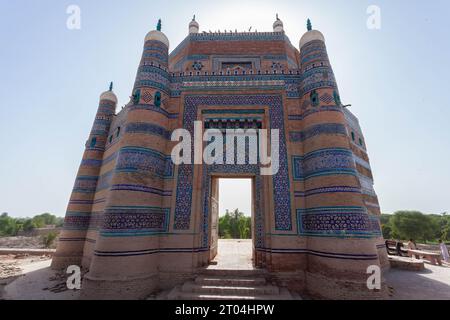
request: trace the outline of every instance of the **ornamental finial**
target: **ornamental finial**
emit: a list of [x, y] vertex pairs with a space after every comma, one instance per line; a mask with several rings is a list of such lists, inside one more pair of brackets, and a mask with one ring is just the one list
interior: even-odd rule
[[157, 31], [161, 31], [162, 26], [162, 22], [160, 18], [158, 21], [157, 28], [156, 27]]
[[113, 82], [110, 82], [109, 90], [110, 92], [113, 91]]
[[279, 17], [278, 12], [276, 15], [276, 20], [279, 21], [280, 20]]
[[307, 29], [308, 31], [312, 31], [312, 24], [310, 19], [308, 17], [307, 24]]
[[195, 21], [196, 17], [196, 15], [194, 13], [193, 20], [191, 21]]

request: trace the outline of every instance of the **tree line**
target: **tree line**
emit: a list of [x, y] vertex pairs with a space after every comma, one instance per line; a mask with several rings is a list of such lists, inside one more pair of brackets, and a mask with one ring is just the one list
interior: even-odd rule
[[[427, 214], [417, 211], [399, 211], [392, 214], [381, 214], [381, 221], [382, 232], [385, 239], [407, 240], [411, 239], [424, 242], [438, 242], [440, 239], [446, 242], [450, 242], [450, 215], [446, 213], [438, 214]], [[32, 231], [36, 228], [41, 228], [51, 224], [57, 227], [62, 227], [65, 219], [48, 213], [37, 215], [32, 218], [13, 218], [6, 213], [0, 214], [0, 236], [4, 237], [9, 236], [15, 236], [21, 231]], [[251, 239], [252, 235], [252, 228], [251, 217], [246, 216], [237, 209], [231, 212], [227, 209], [225, 214], [219, 218], [219, 237], [222, 239]]]
[[252, 235], [251, 224], [251, 217], [248, 217], [237, 209], [231, 212], [227, 209], [225, 215], [219, 218], [219, 238], [224, 239], [251, 239]]
[[0, 215], [0, 236], [4, 237], [11, 236], [15, 236], [21, 231], [25, 231], [27, 232], [32, 231], [37, 228], [42, 228], [48, 225], [54, 225], [57, 227], [63, 226], [64, 222], [64, 218], [57, 217], [49, 213], [45, 213], [37, 215], [32, 218], [12, 218], [9, 214], [5, 212]]
[[381, 217], [381, 222], [383, 237], [386, 239], [407, 240], [412, 239], [426, 243], [427, 242], [433, 242], [435, 243], [441, 240], [445, 242], [450, 242], [450, 217], [447, 213], [437, 214], [427, 214], [417, 211], [398, 211], [391, 215], [389, 214], [383, 214]]

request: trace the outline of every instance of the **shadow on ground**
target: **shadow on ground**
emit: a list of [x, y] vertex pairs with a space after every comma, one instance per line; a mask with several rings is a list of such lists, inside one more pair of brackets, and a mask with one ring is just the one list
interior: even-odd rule
[[76, 300], [79, 296], [79, 291], [67, 290], [66, 281], [66, 275], [54, 271], [50, 269], [51, 260], [41, 261], [26, 268], [22, 271], [22, 275], [17, 276], [10, 282], [11, 279], [4, 279], [9, 282], [3, 289], [3, 292], [0, 292], [0, 299], [9, 300]]
[[409, 271], [396, 269], [392, 269], [385, 273], [385, 278], [389, 286], [394, 288], [393, 300], [450, 300], [450, 268], [446, 266], [436, 266], [427, 264], [425, 270], [421, 271]]

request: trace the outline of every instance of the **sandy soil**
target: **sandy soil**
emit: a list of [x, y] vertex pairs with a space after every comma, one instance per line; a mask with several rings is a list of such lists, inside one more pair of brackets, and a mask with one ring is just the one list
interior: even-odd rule
[[[0, 237], [0, 248], [8, 248], [39, 249], [43, 249], [45, 248], [42, 242], [42, 240], [41, 236], [29, 237], [25, 237], [22, 236], [18, 237]], [[55, 241], [53, 245], [49, 248], [55, 249], [57, 244], [57, 241]]]
[[7, 256], [0, 256], [0, 300], [68, 300], [77, 299], [79, 292], [68, 290], [66, 283], [67, 275], [50, 269], [51, 260], [51, 256], [43, 256], [39, 257], [26, 255], [22, 256], [9, 255]]
[[5, 287], [19, 278], [24, 276], [28, 271], [33, 269], [37, 265], [43, 262], [47, 262], [51, 261], [51, 256], [43, 256], [15, 255], [0, 255], [0, 299], [3, 299], [4, 291]]

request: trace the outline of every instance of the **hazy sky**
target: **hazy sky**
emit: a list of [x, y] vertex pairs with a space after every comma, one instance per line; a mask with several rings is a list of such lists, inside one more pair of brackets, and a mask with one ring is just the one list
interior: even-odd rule
[[227, 209], [231, 212], [238, 208], [241, 213], [242, 212], [249, 217], [252, 213], [252, 201], [251, 197], [252, 179], [219, 179], [219, 214], [224, 215]]
[[[85, 143], [96, 112], [99, 94], [107, 88], [109, 81], [115, 81], [115, 90], [122, 106], [128, 101], [141, 55], [145, 33], [154, 28], [158, 18], [163, 18], [163, 30], [170, 40], [172, 50], [186, 37], [191, 16], [196, 13], [201, 30], [228, 29], [270, 31], [277, 12], [283, 21], [287, 35], [295, 47], [304, 32], [306, 18], [311, 18], [313, 26], [324, 33], [330, 57], [344, 103], [354, 105], [351, 109], [359, 118], [365, 134], [382, 211], [391, 212], [401, 209], [415, 209], [430, 213], [450, 212], [450, 90], [450, 49], [449, 2], [445, 0], [426, 1], [368, 1], [360, 0], [338, 1], [241, 1], [229, 0], [225, 1], [79, 0], [64, 1], [44, 0], [0, 0], [0, 71], [0, 120], [0, 212], [6, 211], [15, 216], [28, 216], [44, 212], [64, 215]], [[81, 30], [68, 30], [66, 9], [71, 3], [81, 7]], [[381, 8], [381, 30], [369, 30], [366, 25], [368, 6], [373, 4]], [[225, 188], [232, 203], [223, 206], [244, 208], [242, 188]]]

